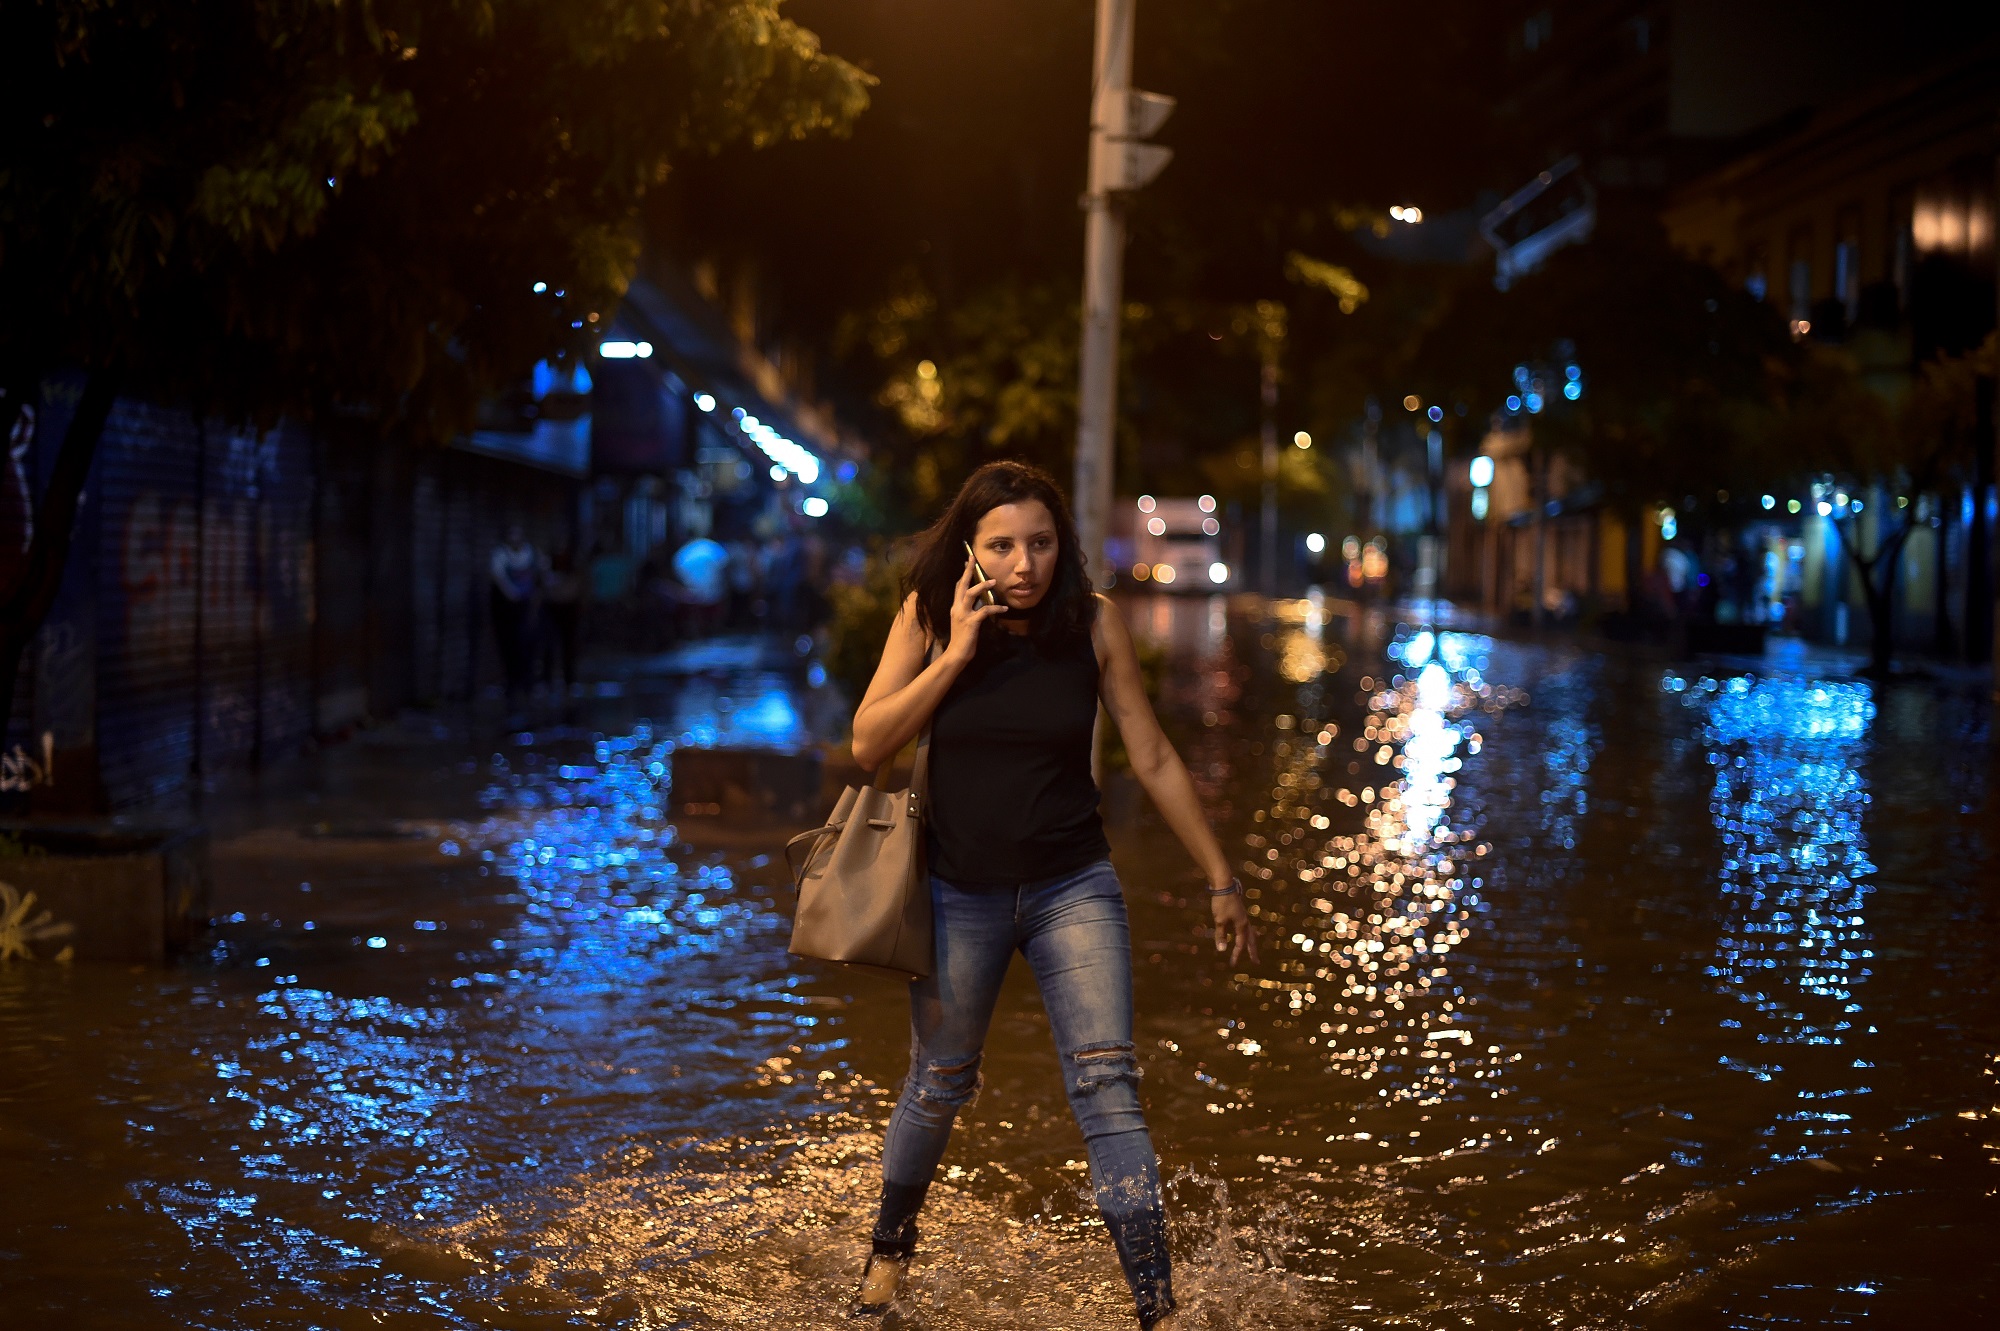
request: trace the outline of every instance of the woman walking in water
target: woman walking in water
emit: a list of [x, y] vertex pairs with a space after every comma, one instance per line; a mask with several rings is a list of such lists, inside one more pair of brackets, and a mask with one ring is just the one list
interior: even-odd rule
[[913, 1042], [910, 1072], [886, 1132], [881, 1205], [854, 1315], [883, 1313], [895, 1297], [918, 1238], [916, 1219], [958, 1113], [976, 1094], [983, 1044], [1003, 978], [1017, 949], [1034, 970], [1062, 1063], [1067, 1096], [1086, 1143], [1095, 1198], [1118, 1251], [1142, 1328], [1168, 1326], [1174, 1306], [1159, 1172], [1137, 1093], [1140, 1070], [1133, 1043], [1131, 953], [1125, 905], [1100, 821], [1090, 749], [1100, 699], [1117, 723], [1136, 776], [1207, 877], [1217, 950], [1258, 955], [1242, 893], [1204, 816], [1186, 769], [1162, 732], [1146, 697], [1132, 642], [1115, 606], [1092, 589], [1067, 505], [1052, 479], [1038, 468], [1002, 461], [978, 469], [920, 542], [907, 579], [908, 593], [854, 721], [853, 753], [865, 769], [887, 762], [929, 722], [932, 728], [926, 825], [937, 959], [931, 977], [911, 983]]

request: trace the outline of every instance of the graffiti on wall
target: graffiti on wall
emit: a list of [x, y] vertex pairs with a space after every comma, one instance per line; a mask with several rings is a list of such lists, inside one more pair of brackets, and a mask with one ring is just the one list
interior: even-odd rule
[[40, 737], [39, 752], [32, 755], [18, 743], [10, 751], [0, 752], [0, 793], [25, 793], [39, 786], [53, 786], [55, 782], [54, 739], [52, 732], [45, 731]]
[[32, 491], [29, 480], [28, 454], [35, 437], [36, 413], [34, 404], [23, 404], [14, 417], [0, 461], [0, 588], [10, 588], [22, 571], [34, 532]]

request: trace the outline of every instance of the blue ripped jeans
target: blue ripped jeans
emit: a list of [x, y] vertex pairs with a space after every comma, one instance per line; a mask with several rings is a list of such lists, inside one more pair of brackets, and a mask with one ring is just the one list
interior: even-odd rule
[[1063, 1068], [1066, 1096], [1085, 1140], [1095, 1197], [1118, 1250], [1143, 1327], [1173, 1308], [1160, 1179], [1137, 1091], [1140, 1070], [1134, 1051], [1130, 936], [1121, 886], [1110, 863], [1099, 862], [1076, 872], [1015, 887], [962, 888], [932, 877], [936, 962], [932, 977], [911, 983], [913, 1040], [911, 1070], [892, 1115], [885, 1140], [883, 1206], [873, 1235], [876, 1252], [907, 1256], [917, 1240], [915, 1218], [947, 1144], [956, 1114], [978, 1091], [983, 1045], [1003, 980], [1017, 948], [1025, 955], [1037, 979]]

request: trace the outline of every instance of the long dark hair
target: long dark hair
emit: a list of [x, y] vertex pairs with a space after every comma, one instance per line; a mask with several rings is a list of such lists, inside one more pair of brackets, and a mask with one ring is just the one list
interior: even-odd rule
[[1058, 544], [1056, 565], [1048, 592], [1032, 613], [1030, 636], [1043, 646], [1090, 632], [1098, 607], [1070, 510], [1054, 479], [1039, 467], [1016, 461], [999, 461], [980, 466], [965, 482], [945, 512], [918, 539], [904, 578], [905, 593], [915, 593], [919, 624], [934, 642], [945, 643], [951, 634], [951, 604], [965, 566], [965, 545], [973, 540], [979, 521], [996, 506], [1037, 501], [1046, 506], [1056, 525]]

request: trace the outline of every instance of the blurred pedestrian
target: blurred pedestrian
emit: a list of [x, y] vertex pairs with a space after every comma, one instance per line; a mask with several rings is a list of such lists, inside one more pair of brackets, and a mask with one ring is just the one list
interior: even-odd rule
[[805, 552], [803, 542], [795, 531], [773, 537], [766, 542], [763, 559], [765, 593], [769, 608], [768, 619], [771, 627], [785, 633], [795, 632], [800, 626], [800, 589], [805, 573]]
[[530, 688], [532, 643], [541, 582], [542, 556], [518, 523], [508, 526], [503, 541], [494, 548], [489, 564], [491, 616], [510, 706]]
[[727, 624], [729, 628], [739, 630], [753, 627], [758, 616], [756, 608], [763, 582], [764, 562], [756, 541], [740, 537], [727, 544], [726, 576], [728, 595]]
[[574, 566], [575, 561], [567, 549], [553, 555], [544, 581], [542, 597], [541, 676], [543, 684], [552, 684], [553, 667], [560, 665], [562, 686], [567, 693], [577, 684], [576, 664], [578, 651], [579, 615], [584, 583]]

